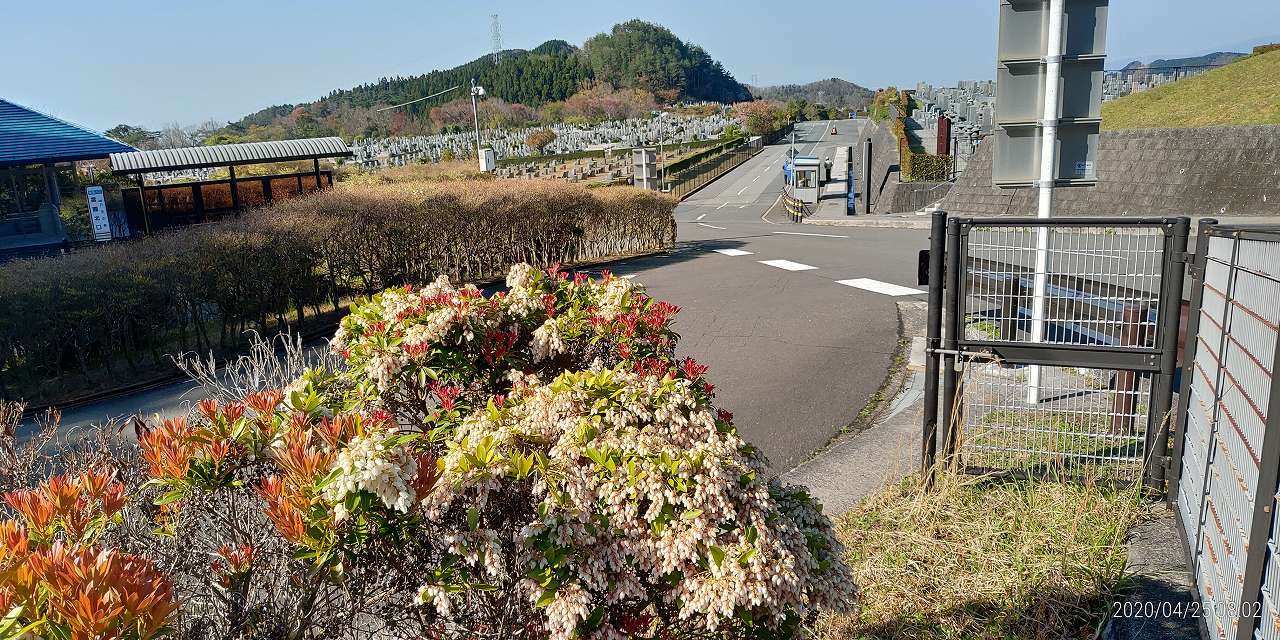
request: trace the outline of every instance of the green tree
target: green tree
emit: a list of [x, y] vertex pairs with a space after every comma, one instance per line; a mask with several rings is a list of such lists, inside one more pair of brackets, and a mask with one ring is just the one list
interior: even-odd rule
[[105, 136], [139, 149], [153, 147], [159, 137], [159, 132], [145, 129], [143, 127], [125, 124], [119, 124], [104, 132]]
[[764, 136], [775, 131], [784, 120], [780, 119], [781, 114], [774, 104], [761, 100], [738, 103], [734, 108], [735, 116], [742, 121], [748, 134], [754, 136]]
[[543, 128], [532, 132], [526, 137], [525, 144], [539, 154], [543, 153], [544, 148], [555, 140], [557, 136], [550, 128]]

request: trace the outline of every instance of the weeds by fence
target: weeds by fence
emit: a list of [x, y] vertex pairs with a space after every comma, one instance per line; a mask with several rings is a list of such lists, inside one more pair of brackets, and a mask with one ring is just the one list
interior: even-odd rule
[[153, 377], [172, 370], [166, 354], [188, 351], [227, 353], [237, 350], [247, 329], [270, 335], [282, 330], [305, 331], [332, 325], [335, 311], [353, 297], [408, 283], [425, 284], [442, 272], [457, 280], [478, 281], [499, 276], [515, 263], [571, 263], [662, 248], [674, 240], [673, 199], [629, 188], [592, 189], [553, 181], [460, 181], [348, 185], [245, 215], [236, 220], [184, 228], [129, 243], [115, 243], [55, 258], [15, 261], [0, 269], [0, 393], [46, 403], [83, 389], [98, 389]]

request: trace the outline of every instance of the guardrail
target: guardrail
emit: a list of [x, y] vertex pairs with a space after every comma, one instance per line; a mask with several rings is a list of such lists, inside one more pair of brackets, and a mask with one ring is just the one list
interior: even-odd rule
[[811, 213], [804, 202], [792, 196], [788, 193], [784, 191], [782, 195], [784, 206], [791, 218], [792, 222], [797, 223], [803, 222], [804, 218]]
[[747, 146], [741, 146], [704, 160], [684, 170], [677, 175], [669, 178], [663, 190], [682, 200], [702, 187], [742, 164], [758, 153], [760, 149]]

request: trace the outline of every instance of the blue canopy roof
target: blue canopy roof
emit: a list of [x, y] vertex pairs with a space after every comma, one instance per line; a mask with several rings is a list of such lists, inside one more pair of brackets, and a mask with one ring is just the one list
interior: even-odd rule
[[87, 129], [0, 98], [0, 167], [17, 165], [36, 164], [105, 158], [112, 153], [134, 151], [134, 148]]

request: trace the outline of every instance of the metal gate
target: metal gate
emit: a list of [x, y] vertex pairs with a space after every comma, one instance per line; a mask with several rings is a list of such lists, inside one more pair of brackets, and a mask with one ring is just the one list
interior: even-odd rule
[[[1124, 480], [1138, 479], [1146, 468], [1151, 484], [1162, 482], [1177, 354], [1180, 307], [1189, 218], [1062, 218], [1056, 219], [952, 218], [935, 213], [930, 261], [930, 310], [926, 382], [935, 388], [926, 390], [924, 461], [930, 469], [939, 445], [949, 459], [974, 472], [1003, 472], [1014, 475], [1104, 476]], [[936, 390], [939, 369], [942, 387], [940, 397]], [[945, 246], [940, 242], [945, 223]]]
[[1181, 396], [1187, 409], [1180, 416], [1169, 480], [1170, 498], [1186, 543], [1201, 602], [1205, 630], [1211, 638], [1279, 638], [1277, 606], [1280, 584], [1280, 563], [1276, 561], [1277, 522], [1274, 516], [1280, 460], [1280, 398], [1274, 373], [1280, 365], [1280, 353], [1277, 349], [1277, 323], [1280, 319], [1280, 231], [1275, 227], [1218, 226], [1207, 220], [1201, 224], [1192, 274], [1192, 296]]

